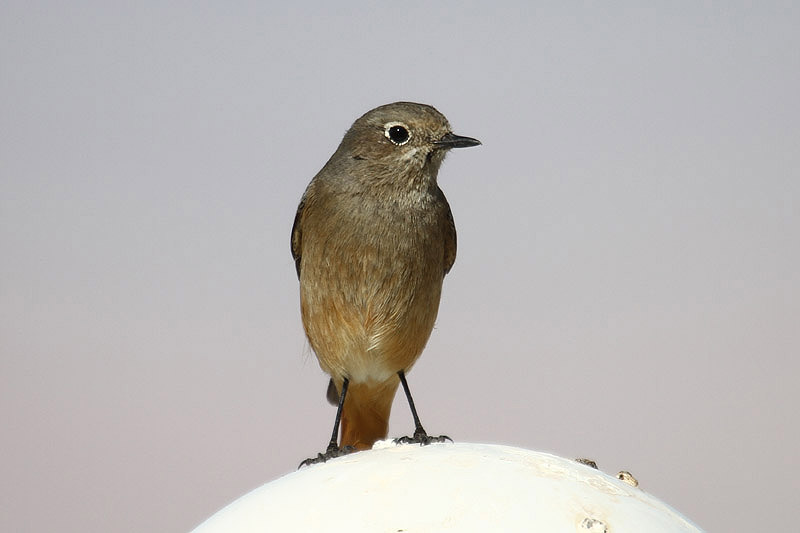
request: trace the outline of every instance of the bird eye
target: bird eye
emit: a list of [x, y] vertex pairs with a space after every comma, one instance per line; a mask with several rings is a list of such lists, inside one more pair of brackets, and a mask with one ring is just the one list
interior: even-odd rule
[[395, 123], [393, 124], [387, 124], [385, 131], [385, 136], [394, 144], [399, 146], [407, 143], [410, 138], [410, 133], [404, 125]]

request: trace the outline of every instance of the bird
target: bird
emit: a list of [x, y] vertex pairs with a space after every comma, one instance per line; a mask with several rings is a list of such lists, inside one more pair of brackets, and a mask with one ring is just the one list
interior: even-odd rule
[[[426, 444], [450, 439], [429, 436], [421, 424], [405, 377], [425, 347], [437, 317], [444, 276], [449, 272], [456, 258], [456, 231], [451, 209], [437, 181], [439, 169], [449, 149], [481, 145], [480, 140], [454, 134], [447, 119], [432, 106], [410, 102], [394, 102], [370, 110], [354, 122], [329, 160], [310, 182], [300, 200], [291, 232], [291, 250], [299, 280], [301, 316], [305, 334], [322, 370], [330, 375], [327, 397], [337, 408], [332, 436], [325, 452], [301, 462], [301, 466], [322, 462], [353, 451], [371, 448], [375, 441], [386, 438], [391, 407], [398, 386], [402, 384], [415, 424], [414, 437], [402, 437], [396, 441]], [[341, 444], [336, 443], [341, 423]]]

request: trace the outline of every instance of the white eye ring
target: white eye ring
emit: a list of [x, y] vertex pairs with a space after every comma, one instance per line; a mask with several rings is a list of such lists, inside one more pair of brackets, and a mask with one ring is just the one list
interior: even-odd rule
[[398, 146], [401, 146], [407, 143], [411, 138], [411, 133], [409, 129], [405, 124], [398, 122], [389, 122], [385, 127], [384, 134], [389, 141]]

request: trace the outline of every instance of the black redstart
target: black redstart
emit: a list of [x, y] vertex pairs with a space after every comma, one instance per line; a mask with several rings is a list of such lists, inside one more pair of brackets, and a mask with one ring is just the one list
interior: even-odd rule
[[[356, 120], [329, 161], [312, 180], [301, 199], [292, 228], [291, 247], [300, 283], [301, 311], [305, 332], [322, 369], [332, 377], [327, 396], [338, 406], [332, 437], [326, 452], [301, 464], [320, 462], [356, 449], [365, 449], [386, 436], [391, 406], [398, 384], [402, 382], [416, 425], [413, 437], [403, 437], [400, 441], [427, 444], [447, 437], [429, 437], [420, 422], [404, 376], [419, 357], [431, 333], [437, 315], [443, 281], [456, 257], [456, 231], [448, 202], [436, 181], [439, 169], [448, 149], [480, 145], [478, 140], [453, 134], [446, 118], [431, 106], [404, 101], [375, 108]], [[341, 420], [341, 447], [336, 445]]]

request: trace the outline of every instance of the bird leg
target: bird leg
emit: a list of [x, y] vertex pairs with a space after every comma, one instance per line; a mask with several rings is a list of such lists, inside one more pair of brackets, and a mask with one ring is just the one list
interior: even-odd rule
[[403, 370], [399, 370], [398, 374], [411, 410], [415, 425], [415, 429], [413, 437], [404, 436], [394, 440], [395, 444], [417, 443], [421, 445], [427, 445], [436, 442], [453, 441], [450, 437], [444, 435], [436, 437], [429, 436], [423, 427], [418, 416], [413, 399], [410, 392]]
[[314, 464], [326, 462], [329, 459], [345, 455], [354, 452], [355, 448], [351, 446], [347, 446], [340, 448], [337, 443], [339, 430], [343, 407], [349, 383], [348, 378], [344, 378], [342, 389], [339, 399], [335, 421], [331, 439], [324, 453], [318, 453], [316, 457], [304, 459], [297, 468]]

